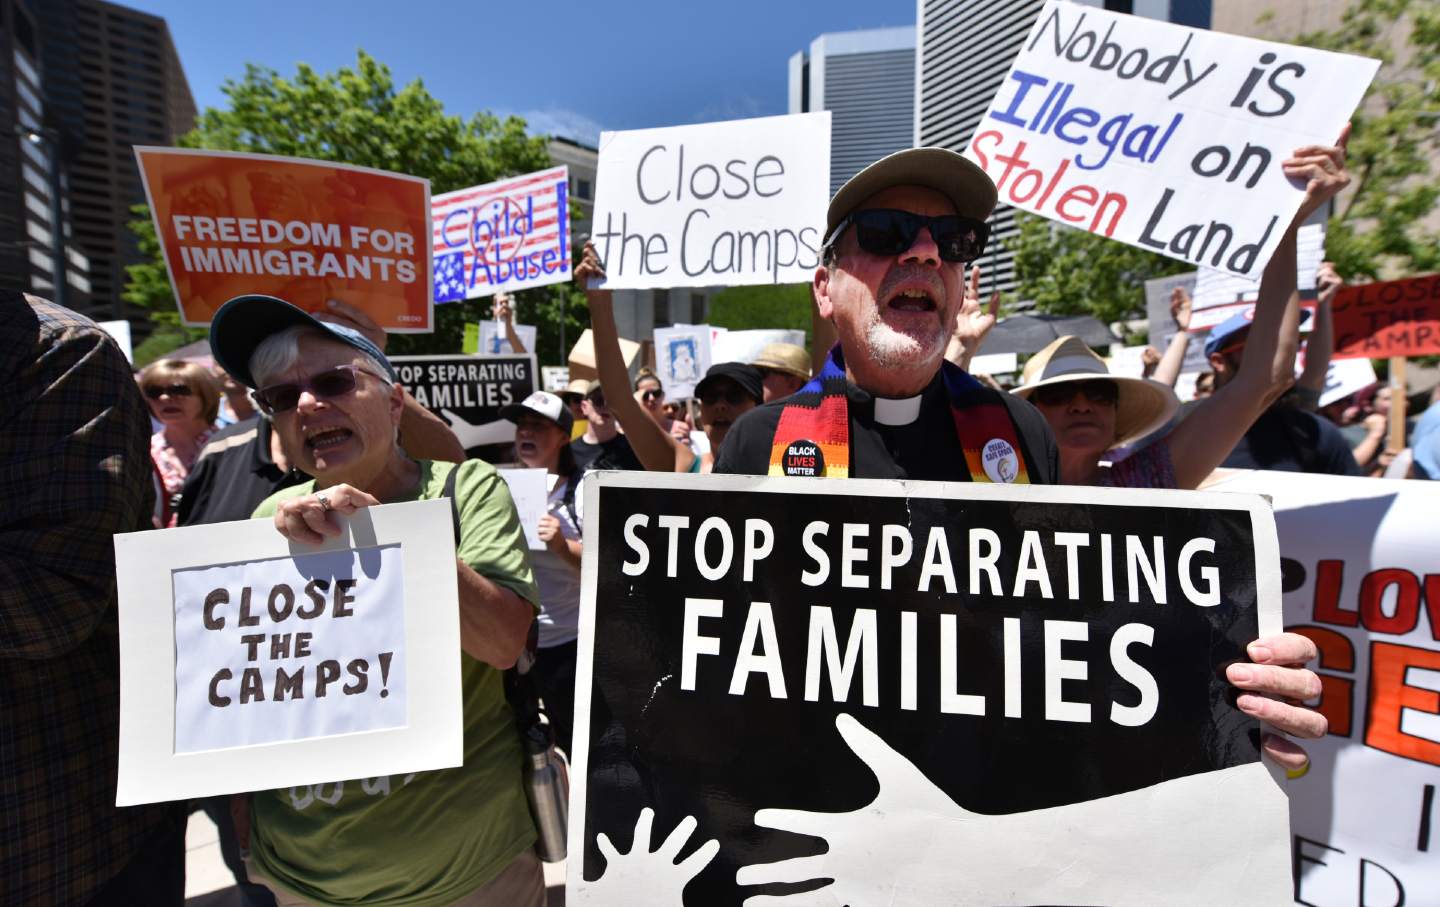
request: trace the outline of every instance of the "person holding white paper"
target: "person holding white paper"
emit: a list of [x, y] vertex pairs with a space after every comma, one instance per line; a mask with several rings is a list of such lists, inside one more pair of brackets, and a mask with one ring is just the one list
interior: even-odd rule
[[531, 672], [557, 741], [567, 755], [571, 753], [581, 585], [580, 576], [582, 537], [580, 482], [584, 472], [575, 461], [570, 439], [574, 416], [558, 396], [538, 391], [519, 403], [502, 407], [500, 416], [516, 424], [515, 457], [527, 467], [546, 469], [548, 484], [548, 513], [539, 520], [538, 534], [546, 550], [530, 553], [540, 596], [539, 639]]
[[523, 750], [500, 678], [523, 651], [538, 599], [523, 535], [507, 486], [492, 466], [474, 459], [459, 466], [409, 458], [396, 437], [405, 401], [392, 366], [375, 344], [353, 328], [321, 322], [273, 297], [241, 296], [226, 303], [212, 321], [211, 344], [218, 362], [255, 392], [292, 463], [316, 480], [277, 493], [256, 508], [256, 517], [273, 517], [276, 528], [297, 546], [315, 544], [342, 531], [334, 516], [382, 503], [439, 498], [452, 491], [458, 529], [457, 556], [464, 707], [464, 764], [458, 768], [422, 774], [337, 782], [316, 788], [256, 792], [249, 808], [237, 810], [237, 833], [251, 847], [246, 869], [276, 892], [278, 904], [359, 903], [398, 905], [449, 903], [535, 907], [544, 903], [544, 885], [521, 771]]

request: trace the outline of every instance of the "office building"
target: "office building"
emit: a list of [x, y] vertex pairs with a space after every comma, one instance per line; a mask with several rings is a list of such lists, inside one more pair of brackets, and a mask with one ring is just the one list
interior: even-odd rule
[[888, 154], [911, 146], [914, 134], [916, 31], [913, 26], [823, 34], [812, 41], [808, 49], [791, 56], [788, 69], [789, 113], [830, 110], [832, 117], [830, 182], [832, 192], [865, 166]]
[[165, 19], [100, 0], [44, 0], [31, 5], [40, 30], [40, 55], [44, 65], [46, 95], [71, 141], [67, 148], [68, 197], [74, 243], [90, 261], [91, 309], [87, 313], [100, 320], [131, 318], [138, 333], [147, 332], [148, 321], [142, 312], [124, 304], [121, 297], [127, 281], [126, 266], [141, 261], [136, 241], [127, 225], [134, 217], [130, 207], [146, 201], [132, 148], [136, 145], [172, 145], [195, 125], [196, 108]]

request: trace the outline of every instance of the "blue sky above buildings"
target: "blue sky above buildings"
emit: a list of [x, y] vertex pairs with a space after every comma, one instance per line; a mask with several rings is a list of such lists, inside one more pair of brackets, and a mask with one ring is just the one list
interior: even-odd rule
[[482, 110], [523, 115], [537, 132], [554, 133], [593, 143], [600, 129], [627, 129], [786, 113], [786, 60], [820, 33], [914, 24], [915, 0], [806, 0], [727, 0], [723, 3], [652, 0], [603, 4], [525, 0], [413, 0], [404, 3], [375, 0], [253, 0], [224, 4], [198, 0], [118, 0], [124, 4], [166, 18], [198, 106], [224, 106], [223, 81], [243, 75], [245, 63], [262, 64], [288, 75], [300, 61], [326, 72], [353, 62], [360, 47], [388, 65], [402, 84], [418, 77], [451, 113], [466, 115]]

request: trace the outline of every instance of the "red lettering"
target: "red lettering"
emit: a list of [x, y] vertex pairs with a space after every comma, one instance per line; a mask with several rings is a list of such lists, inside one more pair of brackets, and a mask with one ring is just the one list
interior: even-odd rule
[[1099, 194], [1094, 187], [1087, 185], [1079, 185], [1070, 188], [1057, 200], [1055, 209], [1060, 218], [1070, 223], [1079, 223], [1085, 219], [1085, 215], [1072, 215], [1067, 213], [1067, 205], [1072, 201], [1079, 201], [1087, 207], [1093, 206], [1099, 199]]
[[[1417, 626], [1419, 611], [1420, 585], [1415, 574], [1407, 570], [1396, 568], [1375, 570], [1367, 575], [1362, 582], [1360, 592], [1360, 617], [1364, 627], [1374, 633], [1397, 635], [1407, 634]], [[1382, 602], [1386, 589], [1391, 586], [1396, 586], [1395, 607], [1393, 616], [1386, 616], [1382, 609]]]
[[1099, 225], [1105, 214], [1106, 209], [1114, 203], [1116, 208], [1108, 226], [1103, 230], [1103, 235], [1107, 237], [1112, 236], [1119, 219], [1126, 207], [1126, 197], [1116, 192], [1107, 192], [1102, 200], [1089, 229], [1097, 233], [1101, 232]]
[[975, 136], [971, 143], [969, 151], [975, 156], [980, 167], [988, 171], [989, 161], [985, 153], [980, 147], [981, 143], [989, 138], [997, 142], [1003, 142], [1004, 136], [1000, 131], [990, 130]]
[[1440, 672], [1440, 651], [1373, 641], [1370, 654], [1369, 703], [1365, 742], [1368, 746], [1406, 758], [1440, 766], [1440, 742], [1401, 731], [1403, 712], [1408, 709], [1440, 715], [1440, 692], [1407, 685], [1407, 674], [1411, 668]]
[[1359, 624], [1359, 615], [1357, 611], [1344, 610], [1339, 607], [1339, 598], [1343, 583], [1344, 560], [1322, 560], [1317, 563], [1316, 572], [1314, 606], [1313, 614], [1316, 621], [1339, 626], [1353, 627]]

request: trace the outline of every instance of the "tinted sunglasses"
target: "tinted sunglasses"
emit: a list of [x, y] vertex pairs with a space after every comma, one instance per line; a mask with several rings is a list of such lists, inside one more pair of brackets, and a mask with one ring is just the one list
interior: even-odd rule
[[722, 389], [711, 388], [699, 396], [700, 401], [707, 406], [714, 405], [721, 400], [732, 406], [738, 406], [748, 401], [755, 399], [742, 389], [737, 387]]
[[300, 382], [276, 384], [257, 390], [254, 395], [261, 408], [271, 415], [292, 410], [297, 406], [302, 394], [307, 391], [321, 399], [337, 398], [354, 392], [358, 382], [358, 374], [362, 372], [378, 379], [379, 375], [357, 366], [343, 365], [314, 375]]
[[188, 385], [180, 384], [146, 386], [143, 390], [144, 396], [152, 400], [159, 400], [162, 396], [179, 397], [190, 397], [194, 392]]
[[848, 226], [855, 226], [858, 246], [867, 253], [882, 256], [899, 255], [912, 247], [921, 229], [927, 227], [943, 261], [955, 263], [968, 263], [982, 256], [988, 238], [989, 225], [982, 221], [956, 215], [925, 216], [898, 209], [879, 208], [854, 211], [841, 220], [824, 246], [833, 247]]
[[1038, 387], [1031, 393], [1031, 399], [1038, 404], [1050, 406], [1068, 404], [1078, 392], [1082, 394], [1093, 404], [1113, 406], [1118, 403], [1119, 388], [1115, 381], [1104, 379], [1092, 379], [1079, 381], [1067, 381]]
[[659, 389], [651, 389], [642, 392], [642, 398], [644, 402], [649, 403], [655, 400], [664, 398], [664, 391]]

